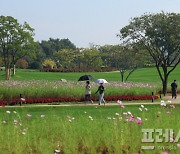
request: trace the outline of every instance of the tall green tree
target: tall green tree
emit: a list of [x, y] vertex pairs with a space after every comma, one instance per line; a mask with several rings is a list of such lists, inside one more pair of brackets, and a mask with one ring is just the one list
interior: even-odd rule
[[0, 16], [0, 52], [3, 58], [4, 64], [6, 71], [6, 79], [9, 80], [10, 78], [10, 68], [14, 66], [17, 60], [23, 57], [32, 51], [33, 48], [35, 44], [34, 43], [33, 37], [34, 33], [33, 32], [34, 30], [25, 22], [23, 25], [19, 24], [17, 20], [10, 16]]
[[103, 60], [107, 60], [105, 62], [108, 66], [118, 68], [116, 69], [120, 71], [121, 79], [122, 82], [127, 81], [130, 76], [138, 67], [143, 66], [143, 62], [142, 57], [140, 54], [140, 50], [138, 50], [131, 45], [126, 46], [118, 45], [108, 45], [99, 48], [100, 52], [101, 52], [105, 53], [100, 55], [103, 55]]
[[83, 56], [83, 62], [85, 67], [89, 69], [94, 68], [101, 67], [102, 65], [102, 61], [101, 56], [98, 50], [94, 48], [90, 48], [92, 49], [86, 49], [82, 52]]
[[130, 23], [126, 26], [120, 30], [120, 34], [118, 36], [126, 43], [133, 42], [138, 43], [148, 50], [149, 53], [153, 59], [155, 63], [156, 68], [159, 74], [160, 78], [162, 82], [163, 91], [164, 95], [165, 95], [167, 91], [167, 87], [168, 77], [170, 74], [176, 67], [180, 62], [180, 14], [178, 13], [167, 13], [161, 12], [163, 13], [153, 14], [147, 14], [131, 19]]
[[48, 41], [42, 40], [44, 41], [41, 41], [40, 45], [42, 49], [42, 50], [46, 55], [46, 57], [51, 58], [53, 58], [55, 52], [57, 52], [63, 49], [76, 49], [76, 46], [68, 39], [57, 39], [49, 38], [49, 40]]
[[73, 63], [75, 56], [75, 50], [69, 49], [63, 49], [59, 51], [54, 53], [54, 57], [56, 60], [58, 66], [66, 69], [69, 68], [73, 67]]

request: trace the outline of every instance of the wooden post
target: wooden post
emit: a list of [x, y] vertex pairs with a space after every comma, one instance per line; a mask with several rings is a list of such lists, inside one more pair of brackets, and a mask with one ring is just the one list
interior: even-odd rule
[[152, 92], [152, 102], [154, 102], [154, 92]]
[[159, 93], [161, 99], [161, 90]]

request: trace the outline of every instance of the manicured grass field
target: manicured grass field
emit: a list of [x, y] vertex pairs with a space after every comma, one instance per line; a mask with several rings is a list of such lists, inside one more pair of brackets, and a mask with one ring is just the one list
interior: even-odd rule
[[[48, 80], [59, 80], [63, 78], [67, 80], [77, 81], [79, 78], [81, 76], [85, 74], [89, 74], [93, 76], [94, 77], [94, 81], [99, 78], [104, 78], [109, 81], [117, 81], [121, 82], [120, 72], [119, 71], [115, 72], [91, 72], [86, 73], [82, 72], [78, 73], [64, 73], [48, 72], [44, 72], [29, 70], [20, 70], [18, 69], [16, 74], [13, 78], [12, 76], [12, 80]], [[154, 68], [143, 68], [136, 70], [130, 77], [128, 80], [128, 81], [135, 82], [139, 82], [152, 83], [161, 84], [161, 81], [158, 74], [156, 69]], [[173, 81], [175, 79], [180, 79], [180, 66], [179, 66], [170, 74], [169, 79], [169, 83]], [[4, 80], [5, 78], [4, 71], [0, 71], [0, 80]]]
[[[179, 130], [180, 123], [179, 121], [180, 117], [179, 110], [180, 106], [176, 105], [175, 108], [169, 107], [164, 108], [159, 105], [146, 105], [140, 109], [140, 105], [136, 106], [133, 105], [122, 108], [119, 106], [103, 106], [99, 107], [91, 106], [53, 107], [17, 107], [7, 108], [9, 107], [0, 108], [0, 152], [7, 154], [11, 153], [16, 154], [23, 154], [27, 153], [38, 154], [52, 154], [56, 149], [56, 151], [60, 150], [60, 153], [74, 154], [81, 153], [87, 153], [91, 154], [98, 153], [114, 153], [119, 154], [123, 153], [127, 154], [138, 153], [153, 153], [170, 152], [171, 154], [180, 152], [180, 145], [179, 141], [175, 143], [170, 141], [166, 143], [162, 135], [163, 143], [159, 143], [155, 142], [151, 143], [144, 143], [141, 141], [143, 138], [142, 129], [163, 129], [163, 133], [167, 129], [173, 129], [176, 137]], [[140, 146], [155, 146], [155, 150], [142, 150]], [[134, 120], [130, 119], [130, 115], [134, 115]], [[171, 151], [170, 146], [175, 148]], [[162, 149], [164, 147], [167, 149]]]

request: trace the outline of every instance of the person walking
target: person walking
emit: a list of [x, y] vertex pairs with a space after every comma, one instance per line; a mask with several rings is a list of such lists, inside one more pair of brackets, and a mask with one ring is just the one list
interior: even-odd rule
[[91, 90], [90, 81], [86, 81], [85, 94], [85, 102], [90, 101], [91, 101], [92, 104], [93, 102], [91, 99]]
[[173, 83], [171, 83], [172, 96], [172, 100], [174, 97], [176, 100], [177, 95], [176, 92], [177, 94], [177, 89], [178, 85], [177, 84], [175, 79]]
[[104, 97], [104, 93], [105, 89], [102, 82], [101, 84], [100, 82], [100, 87], [99, 85], [98, 89], [95, 94], [99, 92], [100, 96], [99, 94], [99, 104], [100, 106], [102, 102], [103, 102], [105, 106], [106, 101], [105, 103]]
[[24, 102], [26, 101], [23, 97], [21, 93], [20, 95], [20, 107], [23, 103]]

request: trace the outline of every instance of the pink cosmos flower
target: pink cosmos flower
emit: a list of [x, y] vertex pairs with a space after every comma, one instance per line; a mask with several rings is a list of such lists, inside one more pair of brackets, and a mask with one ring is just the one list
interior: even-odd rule
[[172, 113], [169, 111], [165, 113], [170, 114]]
[[174, 142], [176, 140], [172, 137], [170, 137], [170, 142]]
[[160, 154], [169, 154], [169, 152], [165, 151]]
[[142, 123], [142, 121], [140, 117], [136, 117], [138, 118], [134, 121], [138, 124], [141, 125]]
[[32, 117], [32, 115], [31, 114], [27, 114], [27, 117]]
[[15, 120], [12, 121], [16, 124], [17, 122], [18, 124], [18, 120], [15, 119]]
[[121, 105], [123, 103], [121, 102], [123, 101], [119, 100], [116, 102]]
[[125, 106], [123, 105], [121, 105], [121, 108], [125, 108]]
[[125, 107], [122, 102], [123, 101], [118, 100], [117, 102], [122, 108], [126, 108]]
[[126, 121], [134, 121], [134, 117], [131, 116], [127, 118]]
[[171, 108], [175, 108], [175, 105], [170, 105]]

